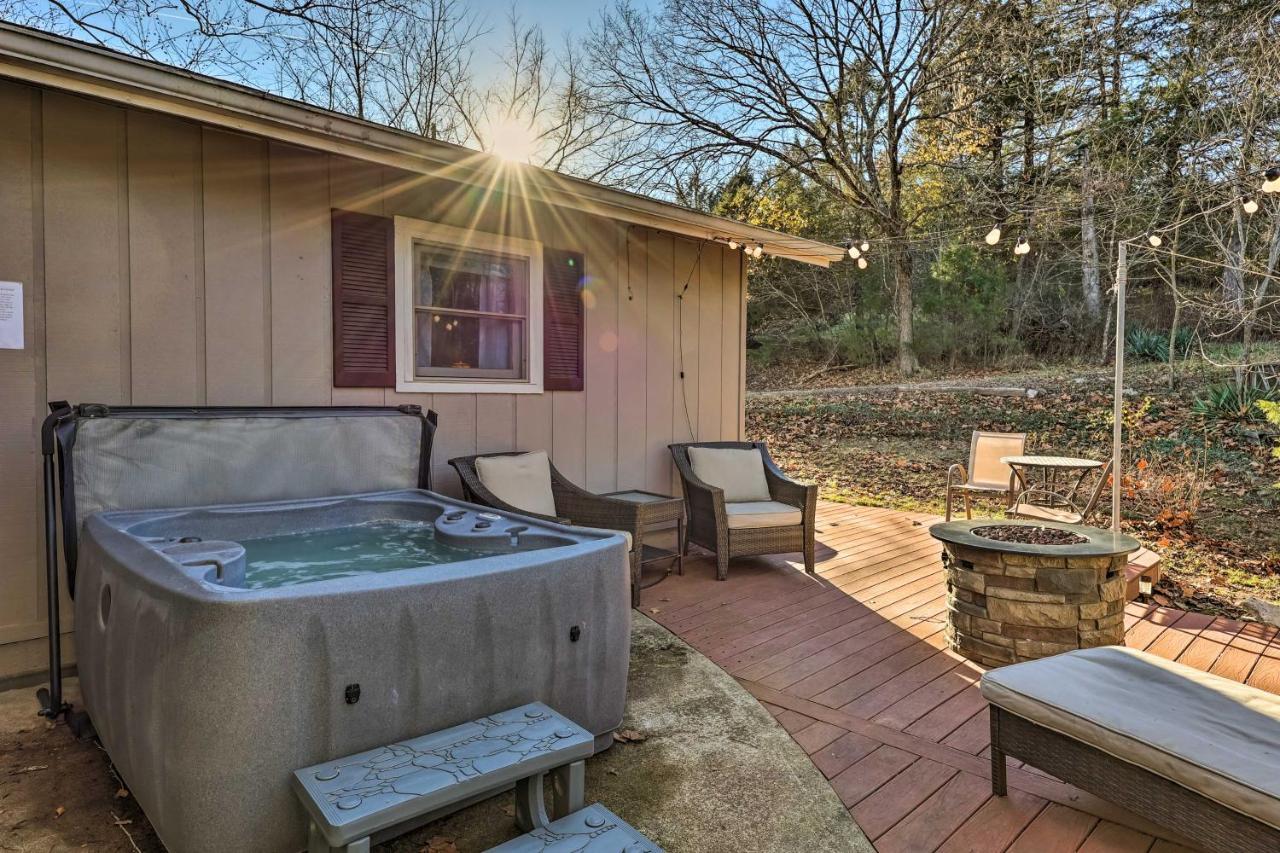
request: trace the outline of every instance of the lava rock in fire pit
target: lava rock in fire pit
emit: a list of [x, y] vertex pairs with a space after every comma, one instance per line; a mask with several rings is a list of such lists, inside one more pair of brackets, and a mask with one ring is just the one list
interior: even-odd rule
[[1011, 525], [991, 525], [974, 528], [971, 532], [975, 535], [996, 541], [1043, 545], [1076, 545], [1088, 543], [1088, 538], [1063, 529], [1039, 526]]

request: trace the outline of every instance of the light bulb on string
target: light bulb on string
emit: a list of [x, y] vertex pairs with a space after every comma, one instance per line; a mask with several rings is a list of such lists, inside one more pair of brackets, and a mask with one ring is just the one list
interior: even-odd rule
[[1157, 248], [1161, 246], [1163, 241], [1160, 235], [1152, 233], [1148, 238], [1148, 242], [1153, 248]]
[[1001, 240], [1002, 232], [1000, 225], [996, 224], [991, 229], [984, 238], [986, 244], [994, 246]]
[[858, 247], [851, 241], [848, 246], [848, 254], [851, 259], [856, 259], [860, 257], [861, 253]]
[[1015, 255], [1025, 255], [1029, 253], [1031, 249], [1030, 243], [1025, 236], [1021, 236], [1013, 251]]
[[868, 265], [867, 259], [864, 257], [859, 257], [857, 260], [857, 264], [858, 268], [863, 270], [867, 269]]
[[1272, 166], [1265, 171], [1264, 176], [1264, 181], [1261, 188], [1264, 193], [1280, 193], [1280, 166]]
[[861, 252], [865, 252], [869, 251], [870, 246], [868, 241], [863, 241], [860, 245]]
[[757, 243], [752, 252], [752, 257], [756, 259], [760, 259], [764, 253], [764, 249], [763, 244]]
[[1245, 197], [1241, 204], [1242, 210], [1247, 214], [1251, 215], [1257, 212], [1259, 208], [1257, 200], [1252, 197]]
[[735, 239], [731, 238], [728, 242], [728, 245], [731, 250], [737, 250], [741, 244]]

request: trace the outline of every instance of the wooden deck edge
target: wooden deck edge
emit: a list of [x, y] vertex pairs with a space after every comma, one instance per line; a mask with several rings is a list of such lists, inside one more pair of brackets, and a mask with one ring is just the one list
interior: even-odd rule
[[[988, 759], [928, 740], [744, 679], [736, 680], [758, 700], [802, 714], [910, 753], [985, 779], [990, 779], [990, 763]], [[1197, 849], [1195, 843], [1134, 813], [1057, 780], [1011, 766], [1007, 772], [1007, 785], [1038, 797], [1176, 844]]]

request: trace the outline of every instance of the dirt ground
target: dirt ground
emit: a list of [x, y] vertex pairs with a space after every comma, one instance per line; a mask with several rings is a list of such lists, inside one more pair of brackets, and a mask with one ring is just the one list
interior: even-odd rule
[[[766, 441], [782, 467], [802, 479], [819, 484], [825, 497], [861, 504], [941, 513], [948, 465], [966, 462], [972, 430], [1026, 432], [1031, 451], [1105, 459], [1111, 454], [1112, 372], [1096, 365], [1059, 365], [1013, 372], [974, 371], [922, 377], [907, 384], [885, 371], [845, 371], [819, 375], [801, 383], [804, 373], [798, 367], [750, 372], [746, 417], [748, 436]], [[1156, 600], [1186, 609], [1252, 619], [1243, 603], [1250, 596], [1280, 602], [1280, 460], [1271, 455], [1280, 438], [1265, 422], [1215, 420], [1194, 412], [1195, 398], [1230, 373], [1204, 364], [1187, 364], [1179, 388], [1168, 390], [1164, 364], [1134, 363], [1126, 372], [1126, 443], [1123, 509], [1126, 529], [1162, 555], [1165, 577]], [[991, 387], [1035, 389], [1036, 396], [994, 396], [961, 389]], [[1110, 514], [1108, 497], [1094, 523]], [[991, 503], [983, 510], [997, 515], [1001, 508]]]

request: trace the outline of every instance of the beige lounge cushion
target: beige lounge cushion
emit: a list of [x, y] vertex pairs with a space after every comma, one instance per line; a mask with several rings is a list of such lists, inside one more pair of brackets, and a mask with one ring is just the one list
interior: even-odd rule
[[726, 502], [769, 501], [771, 497], [761, 454], [756, 449], [690, 447], [688, 451], [691, 466], [696, 477], [706, 483], [722, 489]]
[[545, 451], [535, 451], [522, 454], [507, 456], [482, 457], [475, 460], [477, 476], [486, 488], [502, 501], [527, 512], [552, 517], [557, 515], [551, 483], [549, 460]]
[[1280, 696], [1133, 649], [1112, 646], [1071, 652], [990, 671], [981, 678], [981, 694], [991, 703], [1061, 734], [1080, 740], [1117, 758], [1135, 764], [1272, 827], [1280, 829]]
[[727, 524], [730, 529], [778, 527], [800, 525], [803, 521], [803, 511], [793, 506], [775, 501], [753, 501], [747, 502], [726, 503]]

